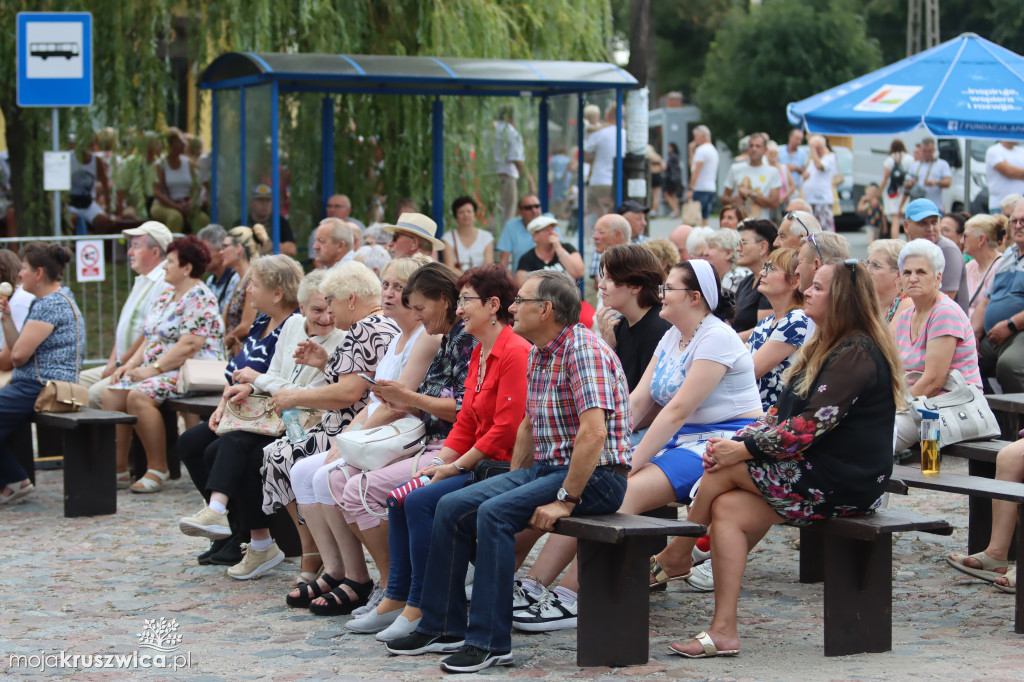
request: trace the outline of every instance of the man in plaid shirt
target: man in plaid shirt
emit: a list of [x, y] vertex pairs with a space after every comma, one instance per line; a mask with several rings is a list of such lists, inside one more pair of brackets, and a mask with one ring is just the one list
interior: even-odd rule
[[[440, 664], [446, 672], [473, 672], [495, 665], [511, 665], [512, 596], [515, 567], [515, 534], [528, 527], [550, 532], [558, 519], [568, 516], [613, 513], [622, 505], [631, 458], [629, 438], [632, 428], [627, 381], [616, 354], [594, 334], [578, 322], [581, 302], [577, 287], [563, 272], [538, 270], [529, 274], [510, 310], [515, 315], [514, 331], [532, 342], [526, 415], [518, 431], [510, 472], [472, 485], [443, 497], [437, 506], [422, 603], [423, 616], [415, 633], [387, 644], [389, 653], [404, 655], [455, 652]], [[476, 569], [472, 599], [467, 623], [464, 589], [466, 571], [475, 546]]]

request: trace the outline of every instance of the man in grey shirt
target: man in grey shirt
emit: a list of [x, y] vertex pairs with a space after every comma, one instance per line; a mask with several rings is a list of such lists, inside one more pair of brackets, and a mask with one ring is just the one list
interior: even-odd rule
[[957, 245], [951, 240], [941, 235], [938, 225], [941, 213], [934, 202], [925, 198], [912, 200], [906, 207], [904, 228], [909, 240], [923, 238], [933, 242], [941, 248], [945, 262], [942, 278], [941, 290], [955, 300], [966, 313], [969, 306], [969, 298], [966, 277], [966, 271], [962, 253]]

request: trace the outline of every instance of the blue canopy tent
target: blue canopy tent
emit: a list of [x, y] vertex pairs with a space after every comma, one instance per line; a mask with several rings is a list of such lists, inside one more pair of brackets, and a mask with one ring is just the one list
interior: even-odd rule
[[[322, 103], [322, 135], [321, 182], [324, 203], [334, 187], [334, 95], [344, 93], [433, 96], [432, 117], [432, 218], [443, 228], [444, 211], [443, 162], [443, 96], [530, 97], [539, 99], [538, 141], [540, 149], [538, 191], [544, 210], [548, 210], [547, 165], [549, 97], [576, 94], [582, 113], [585, 93], [614, 90], [617, 104], [617, 126], [621, 131], [623, 91], [638, 88], [637, 80], [620, 68], [608, 63], [477, 59], [365, 55], [261, 53], [243, 52], [220, 55], [202, 72], [200, 88], [214, 90], [211, 194], [220, 198], [219, 149], [226, 143], [239, 144], [239, 197], [242, 217], [248, 210], [246, 147], [260, 151], [270, 142], [269, 170], [273, 201], [273, 239], [275, 253], [280, 247], [279, 107], [279, 94], [286, 92], [325, 93]], [[217, 109], [231, 105], [239, 110], [238, 130], [221, 130]], [[258, 121], [264, 98], [269, 112], [269, 131], [246, 131], [250, 117]], [[622, 201], [622, 162], [621, 135], [617, 137], [615, 202]], [[581, 112], [577, 117], [577, 139], [582, 150], [583, 122]], [[579, 164], [577, 181], [583, 197], [583, 164]], [[217, 200], [212, 202], [212, 218], [217, 221]], [[578, 231], [582, 249], [583, 228]]]
[[803, 126], [811, 133], [842, 135], [904, 133], [923, 125], [936, 136], [1024, 140], [1024, 58], [971, 32], [814, 96], [788, 105], [787, 114], [792, 125]]

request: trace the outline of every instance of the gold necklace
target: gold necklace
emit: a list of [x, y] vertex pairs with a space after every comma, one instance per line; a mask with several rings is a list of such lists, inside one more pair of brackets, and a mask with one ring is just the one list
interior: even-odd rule
[[477, 394], [481, 391], [486, 372], [486, 363], [489, 353], [485, 354], [481, 348], [481, 354], [477, 377], [476, 388]]

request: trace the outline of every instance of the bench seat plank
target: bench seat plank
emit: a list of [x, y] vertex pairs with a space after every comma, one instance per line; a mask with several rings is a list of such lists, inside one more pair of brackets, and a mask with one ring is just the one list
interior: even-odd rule
[[997, 453], [1011, 442], [1004, 440], [983, 440], [958, 443], [942, 447], [942, 455], [966, 459], [970, 462], [978, 461], [995, 464]]
[[173, 411], [199, 415], [201, 417], [207, 417], [213, 413], [219, 404], [221, 398], [221, 394], [211, 394], [180, 398], [173, 398], [166, 400], [163, 404], [164, 407]]
[[896, 465], [892, 476], [902, 481], [908, 486], [958, 494], [980, 496], [1019, 503], [1024, 502], [1024, 484], [981, 477], [950, 473], [924, 474], [919, 469]]
[[605, 543], [621, 543], [628, 537], [675, 536], [701, 536], [707, 531], [704, 526], [684, 521], [620, 513], [612, 514], [562, 518], [558, 521], [555, 528], [556, 533], [573, 537], [582, 540], [590, 540]]
[[[816, 522], [802, 529], [814, 533], [825, 533], [842, 537], [864, 540], [873, 540], [878, 537], [896, 532], [919, 531], [942, 535], [952, 535], [953, 528], [946, 521], [907, 511], [886, 509], [873, 514], [836, 518]], [[894, 474], [894, 478], [900, 479]]]
[[81, 425], [112, 424], [134, 424], [137, 420], [137, 416], [121, 412], [98, 410], [90, 408], [83, 408], [79, 411], [63, 413], [35, 413], [33, 419], [38, 425], [46, 427], [69, 430], [77, 429]]

